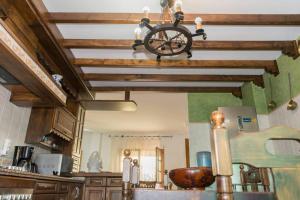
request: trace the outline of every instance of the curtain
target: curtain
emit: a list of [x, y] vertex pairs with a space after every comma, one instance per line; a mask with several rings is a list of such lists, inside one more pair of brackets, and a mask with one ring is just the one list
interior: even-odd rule
[[[121, 172], [122, 167], [121, 162], [123, 158], [123, 150], [125, 149], [129, 149], [133, 152], [132, 153], [131, 157], [134, 159], [138, 159], [140, 162], [141, 180], [149, 179], [153, 179], [152, 178], [153, 175], [155, 181], [155, 148], [160, 146], [160, 139], [156, 138], [131, 137], [117, 138], [112, 137], [111, 160], [111, 171], [114, 172]], [[154, 170], [151, 169], [153, 168]]]

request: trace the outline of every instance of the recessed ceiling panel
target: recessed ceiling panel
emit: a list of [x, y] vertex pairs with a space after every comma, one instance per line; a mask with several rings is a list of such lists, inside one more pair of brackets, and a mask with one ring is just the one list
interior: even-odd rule
[[[295, 40], [299, 37], [300, 33], [300, 27], [290, 26], [225, 26], [221, 26], [209, 25], [204, 27], [206, 32], [208, 36], [208, 40], [222, 40], [237, 41], [239, 40], [244, 41], [248, 40], [252, 41], [256, 41], [289, 40]], [[118, 25], [114, 24], [57, 24], [57, 25], [62, 34], [65, 39], [134, 39], [134, 29], [139, 25], [135, 24], [122, 24]], [[193, 32], [195, 32], [194, 26], [186, 26]]]
[[151, 68], [152, 69], [146, 68], [108, 68], [103, 67], [99, 68], [95, 67], [83, 67], [80, 69], [82, 69], [84, 73], [92, 73], [123, 74], [172, 74], [193, 75], [199, 74], [206, 75], [260, 75], [264, 74], [264, 70], [262, 69], [179, 69]]
[[[281, 55], [281, 51], [212, 51], [196, 50], [192, 52], [193, 56], [190, 60], [275, 60]], [[88, 58], [111, 59], [155, 59], [156, 57], [155, 55], [148, 53], [148, 51], [141, 48], [144, 51], [136, 52], [130, 49], [126, 50], [114, 49], [72, 49], [73, 55], [74, 53], [75, 58]], [[180, 56], [170, 58], [180, 60], [184, 59], [188, 59], [186, 54], [181, 54]]]
[[94, 87], [241, 87], [243, 83], [241, 82], [143, 82], [136, 82], [116, 81], [90, 81], [91, 86]]
[[[183, 0], [183, 11], [187, 13], [212, 13], [226, 14], [230, 13], [245, 14], [291, 14], [293, 13], [298, 14], [299, 12], [300, 2], [296, 0], [226, 0], [208, 0]], [[149, 6], [152, 12], [160, 12], [159, 0], [126, 0], [83, 0], [43, 0], [48, 10], [52, 12], [129, 12], [136, 13], [140, 12], [144, 6]]]

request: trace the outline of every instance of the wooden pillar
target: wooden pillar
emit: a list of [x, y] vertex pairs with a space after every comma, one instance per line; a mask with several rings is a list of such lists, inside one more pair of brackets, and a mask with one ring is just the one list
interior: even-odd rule
[[214, 111], [211, 116], [212, 127], [211, 136], [212, 158], [212, 165], [213, 173], [216, 177], [217, 191], [217, 200], [233, 200], [233, 195], [232, 182], [231, 177], [233, 173], [232, 166], [232, 162], [229, 142], [228, 133], [226, 129], [221, 126], [224, 122], [224, 114], [218, 111]]

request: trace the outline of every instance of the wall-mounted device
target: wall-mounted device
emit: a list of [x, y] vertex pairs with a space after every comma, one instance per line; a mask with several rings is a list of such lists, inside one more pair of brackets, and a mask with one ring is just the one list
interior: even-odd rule
[[259, 127], [258, 125], [256, 109], [253, 107], [245, 107], [241, 106], [239, 107], [219, 107], [218, 110], [223, 112], [225, 117], [225, 125], [228, 130], [230, 138], [231, 137], [233, 137], [237, 135], [241, 132], [254, 132], [259, 131]]

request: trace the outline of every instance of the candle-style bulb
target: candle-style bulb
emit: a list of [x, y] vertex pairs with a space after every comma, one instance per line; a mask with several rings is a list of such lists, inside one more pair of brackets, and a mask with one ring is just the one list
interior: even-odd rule
[[134, 32], [135, 36], [136, 41], [137, 40], [141, 40], [142, 30], [140, 27], [136, 27], [138, 28], [135, 28]]
[[197, 17], [195, 18], [196, 30], [204, 29], [203, 28], [203, 24], [202, 23], [203, 21], [201, 17]]
[[181, 12], [182, 11], [182, 7], [183, 3], [182, 0], [176, 0], [174, 4], [175, 12]]
[[144, 18], [149, 19], [150, 8], [147, 6], [146, 6], [143, 8]]

